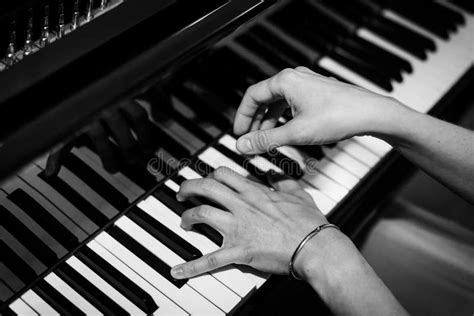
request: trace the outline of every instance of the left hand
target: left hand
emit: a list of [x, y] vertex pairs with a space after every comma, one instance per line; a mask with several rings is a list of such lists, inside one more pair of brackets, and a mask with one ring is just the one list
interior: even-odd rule
[[251, 181], [228, 168], [221, 167], [215, 170], [208, 178], [191, 180], [183, 182], [177, 196], [178, 200], [182, 201], [193, 197], [205, 197], [221, 205], [223, 209], [219, 209], [208, 205], [202, 205], [188, 210], [182, 214], [182, 227], [186, 230], [191, 229], [194, 224], [203, 223], [208, 225], [219, 231], [223, 235], [224, 241], [220, 249], [195, 260], [177, 266], [172, 269], [172, 276], [177, 279], [188, 278], [234, 263], [247, 265], [262, 271], [278, 274], [287, 274], [289, 261], [293, 252], [301, 240], [316, 227], [327, 222], [326, 218], [318, 209], [310, 195], [305, 192], [297, 182], [281, 175], [272, 175], [269, 179], [275, 189], [275, 192], [263, 185]]

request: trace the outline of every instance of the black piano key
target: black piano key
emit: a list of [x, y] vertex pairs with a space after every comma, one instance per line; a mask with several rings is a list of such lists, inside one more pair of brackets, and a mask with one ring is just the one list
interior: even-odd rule
[[34, 292], [38, 295], [55, 310], [62, 315], [85, 315], [84, 313], [47, 282], [43, 280], [39, 280], [33, 288]]
[[[182, 202], [178, 202], [176, 199], [176, 193], [174, 192], [165, 185], [163, 185], [156, 190], [153, 194], [156, 198], [164, 204], [177, 215], [181, 217], [184, 212], [188, 209], [195, 207], [202, 204], [206, 204], [215, 205], [212, 201], [208, 204], [206, 200], [192, 199], [188, 201]], [[205, 224], [198, 224], [193, 226], [194, 230], [202, 234], [208, 238], [212, 241], [217, 245], [221, 246], [223, 242], [223, 238], [221, 234], [211, 227]]]
[[293, 63], [284, 58], [284, 55], [278, 53], [267, 46], [260, 39], [256, 38], [250, 34], [243, 34], [235, 39], [235, 43], [236, 42], [248, 50], [252, 52], [256, 55], [260, 57], [266, 62], [278, 70], [281, 70], [287, 68], [292, 68], [297, 65]]
[[[14, 293], [11, 288], [6, 285], [3, 280], [0, 279], [0, 304], [2, 304], [12, 297], [14, 294]], [[0, 314], [2, 312], [1, 308], [0, 310]]]
[[7, 286], [15, 292], [17, 292], [21, 290], [25, 285], [25, 283], [19, 279], [19, 277], [14, 274], [4, 263], [3, 261], [0, 261], [0, 275], [2, 276], [2, 280]]
[[58, 276], [97, 309], [106, 315], [128, 315], [126, 311], [86, 279], [74, 269], [65, 263], [58, 267], [55, 271]]
[[452, 0], [452, 4], [453, 3], [460, 8], [461, 8], [471, 13], [474, 13], [474, 2], [471, 0]]
[[[7, 316], [16, 316], [17, 314], [11, 310], [8, 306], [6, 306], [2, 309], [0, 309], [0, 315]], [[0, 303], [2, 303], [1, 301]]]
[[225, 108], [225, 104], [234, 107], [241, 103], [242, 96], [236, 91], [226, 82], [222, 81], [221, 77], [214, 77], [210, 76], [206, 73], [191, 73], [188, 77], [199, 85], [203, 87], [209, 92], [216, 96], [225, 102], [220, 106]]
[[329, 57], [340, 63], [346, 67], [387, 91], [391, 91], [394, 90], [390, 81], [390, 77], [381, 75], [377, 72], [380, 71], [374, 67], [368, 62], [354, 55], [353, 52], [347, 50], [341, 47], [334, 46], [319, 34], [317, 30], [312, 29], [312, 25], [306, 26], [302, 24], [298, 25], [280, 13], [281, 14], [275, 14], [270, 17], [270, 20], [278, 25], [291, 36], [315, 50], [321, 55], [327, 52]]
[[391, 42], [408, 52], [422, 60], [426, 60], [427, 56], [426, 50], [435, 50], [436, 45], [432, 40], [420, 34], [410, 30], [396, 23], [383, 18], [373, 18], [368, 24], [368, 28], [373, 30], [375, 33]]
[[117, 190], [108, 182], [97, 173], [85, 163], [76, 156], [71, 153], [69, 153], [65, 158], [63, 162], [64, 166], [72, 172], [98, 194], [113, 206], [119, 211], [123, 210], [127, 208], [129, 204], [128, 200], [122, 193]]
[[217, 143], [214, 147], [220, 152], [227, 157], [248, 171], [250, 174], [263, 183], [267, 183], [266, 172], [258, 168], [252, 164], [250, 163], [249, 159], [246, 158], [240, 155], [229, 149], [223, 145]]
[[299, 50], [289, 44], [268, 29], [261, 25], [256, 25], [249, 29], [248, 33], [257, 38], [263, 42], [267, 45], [275, 48], [274, 54], [280, 54], [284, 55], [289, 59], [293, 60], [294, 63], [301, 65], [311, 65], [311, 59], [306, 55]]
[[341, 77], [313, 63], [309, 58], [294, 47], [285, 42], [274, 34], [260, 25], [257, 25], [252, 28], [249, 31], [250, 34], [259, 40], [260, 43], [266, 43], [264, 44], [273, 50], [272, 55], [282, 56], [280, 58], [285, 57], [288, 62], [292, 61], [292, 65], [296, 66], [300, 65], [309, 67], [314, 71], [324, 76], [333, 77], [342, 82], [351, 83], [346, 79]]
[[352, 53], [340, 47], [337, 47], [328, 55], [335, 60], [366, 79], [370, 81], [374, 84], [389, 92], [393, 90], [393, 88], [389, 77], [380, 75], [376, 69], [371, 65], [369, 61], [366, 61], [354, 56]]
[[243, 72], [255, 82], [261, 81], [267, 79], [268, 75], [265, 74], [260, 68], [243, 57], [231, 49], [227, 47], [223, 47], [218, 49], [218, 50], [213, 56], [216, 60], [222, 63], [227, 63], [228, 65], [233, 67], [235, 73]]
[[349, 38], [344, 41], [346, 45], [348, 44], [352, 47], [363, 47], [365, 52], [371, 57], [368, 58], [379, 58], [387, 65], [394, 65], [399, 71], [403, 70], [409, 73], [411, 73], [413, 70], [412, 66], [409, 61], [401, 57], [395, 55], [381, 47], [378, 46], [364, 39], [360, 38], [352, 37], [354, 38]]
[[1, 220], [0, 224], [12, 235], [40, 260], [46, 265], [51, 265], [57, 262], [58, 258], [54, 251], [53, 251], [37, 236], [31, 231], [19, 220], [15, 216], [9, 212], [2, 206], [0, 204], [0, 216]]
[[37, 278], [37, 275], [33, 269], [20, 257], [6, 244], [5, 244], [3, 240], [0, 240], [0, 252], [2, 255], [2, 261], [9, 270], [19, 279], [24, 283], [27, 284], [33, 281]]
[[[157, 177], [149, 172], [146, 167], [146, 163], [142, 163], [142, 161], [149, 161], [155, 157], [154, 155], [146, 155], [140, 158], [138, 162], [132, 163], [127, 163], [122, 159], [118, 158], [119, 162], [118, 168], [120, 172], [128, 178], [145, 191], [147, 191], [155, 186], [157, 182]], [[93, 152], [97, 153], [91, 141], [83, 142], [83, 145]], [[154, 148], [158, 148], [158, 146], [154, 146]], [[117, 151], [119, 149], [116, 147]]]
[[53, 216], [25, 192], [21, 189], [17, 189], [8, 195], [8, 199], [15, 203], [19, 207], [55, 238], [57, 241], [67, 249], [71, 250], [78, 246], [79, 242], [78, 238], [66, 228]]
[[87, 217], [98, 226], [101, 227], [107, 223], [108, 221], [107, 217], [104, 215], [97, 209], [88, 201], [78, 193], [65, 182], [60, 178], [56, 176], [50, 177], [45, 175], [43, 171], [37, 176], [47, 183], [65, 198]]
[[202, 257], [203, 254], [197, 249], [165, 226], [143, 211], [137, 208], [135, 208], [132, 212], [128, 213], [128, 217], [151, 235], [161, 242], [186, 261], [190, 261]]
[[177, 280], [172, 277], [170, 273], [171, 268], [167, 264], [157, 257], [147, 249], [119, 228], [115, 226], [110, 228], [107, 232], [114, 238], [129, 250], [151, 267], [157, 272], [177, 287], [180, 288], [187, 283], [186, 279]]
[[448, 28], [446, 21], [442, 18], [433, 15], [427, 3], [415, 2], [391, 1], [389, 3], [389, 8], [393, 10], [406, 18], [437, 35], [443, 39], [447, 40], [449, 37]]
[[119, 271], [98, 255], [88, 247], [83, 247], [79, 253], [77, 253], [77, 257], [92, 270], [114, 288], [144, 312], [148, 314], [151, 314], [156, 311], [158, 307], [150, 295], [125, 276]]
[[160, 148], [164, 149], [174, 156], [174, 157], [178, 159], [185, 158], [189, 158], [191, 155], [190, 151], [167, 134], [158, 127], [154, 125], [152, 131], [155, 136], [156, 141]]
[[185, 104], [192, 109], [194, 109], [196, 114], [201, 115], [206, 117], [200, 117], [208, 122], [212, 122], [214, 125], [222, 130], [226, 130], [230, 125], [231, 127], [231, 122], [220, 112], [215, 109], [212, 105], [205, 101], [202, 97], [186, 88], [182, 86], [178, 86], [173, 88], [172, 93]]

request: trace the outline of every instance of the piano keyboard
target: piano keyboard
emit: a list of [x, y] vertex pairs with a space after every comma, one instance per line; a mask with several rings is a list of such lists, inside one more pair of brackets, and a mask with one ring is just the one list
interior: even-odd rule
[[[300, 4], [288, 9], [288, 2], [284, 2], [225, 41], [202, 65], [191, 65], [183, 84], [170, 86], [173, 104], [168, 107], [166, 121], [155, 122], [156, 151], [135, 164], [120, 164], [118, 173], [110, 174], [103, 169], [94, 147], [87, 143], [73, 149], [66, 157], [57, 178], [44, 176], [46, 157], [40, 158], [1, 186], [0, 195], [0, 307], [2, 315], [114, 314], [197, 315], [217, 315], [231, 313], [268, 279], [268, 275], [243, 267], [231, 266], [188, 280], [174, 280], [169, 273], [170, 267], [217, 250], [223, 238], [211, 227], [200, 225], [190, 232], [180, 228], [180, 215], [185, 209], [207, 202], [196, 199], [183, 203], [176, 201], [175, 194], [183, 180], [202, 177], [220, 166], [226, 166], [256, 181], [265, 182], [265, 172], [271, 169], [289, 174], [298, 180], [325, 214], [329, 215], [392, 149], [388, 144], [371, 137], [358, 137], [330, 145], [306, 147], [286, 146], [271, 153], [250, 158], [240, 156], [235, 148], [236, 139], [230, 132], [231, 120], [246, 86], [275, 73], [282, 68], [305, 65], [323, 73], [393, 97], [421, 112], [428, 112], [473, 64], [474, 16], [459, 5], [471, 5], [459, 0], [451, 3], [436, 2], [430, 10], [437, 14], [447, 9], [446, 21], [435, 25], [423, 13], [409, 12], [401, 5], [383, 9], [377, 17], [355, 29], [351, 36], [353, 43], [336, 52], [325, 51], [327, 43], [318, 45], [307, 34], [295, 36], [298, 27], [282, 23], [278, 16], [280, 9], [298, 13]], [[396, 67], [371, 75], [372, 66], [357, 62], [370, 55], [364, 48], [372, 45], [382, 52], [379, 62], [395, 61]], [[402, 41], [388, 31], [395, 29], [417, 42], [410, 44]], [[319, 2], [344, 16], [348, 12], [327, 0]], [[152, 105], [160, 100], [149, 97], [138, 100], [137, 106]], [[379, 2], [360, 0], [358, 9], [368, 11], [367, 6]], [[329, 19], [323, 7], [311, 13], [307, 12]], [[188, 158], [186, 166], [175, 163]]]

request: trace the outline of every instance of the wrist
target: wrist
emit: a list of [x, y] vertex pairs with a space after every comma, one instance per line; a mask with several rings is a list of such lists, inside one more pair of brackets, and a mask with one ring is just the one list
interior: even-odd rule
[[389, 143], [393, 146], [403, 143], [409, 137], [409, 133], [412, 128], [412, 126], [420, 115], [421, 114], [409, 108], [394, 98], [388, 97], [384, 97], [384, 101], [373, 105], [377, 108], [373, 110], [366, 123], [368, 132], [365, 134], [379, 138]]
[[339, 231], [334, 229], [325, 229], [307, 243], [295, 261], [295, 270], [298, 275], [311, 285], [314, 289], [323, 299], [331, 295], [330, 292], [335, 288], [339, 288], [339, 283], [349, 271], [359, 270], [364, 261], [357, 249], [349, 238]]

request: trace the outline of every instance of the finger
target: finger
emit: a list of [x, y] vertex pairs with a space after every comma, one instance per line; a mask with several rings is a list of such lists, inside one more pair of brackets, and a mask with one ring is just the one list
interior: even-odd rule
[[109, 172], [114, 173], [118, 171], [118, 167], [119, 163], [117, 159], [117, 151], [114, 145], [109, 141], [107, 132], [103, 126], [99, 121], [95, 121], [90, 127], [86, 133], [91, 140], [97, 152], [101, 159], [104, 169]]
[[304, 191], [302, 186], [296, 181], [289, 177], [284, 174], [278, 173], [271, 170], [267, 174], [267, 178], [270, 185], [276, 190], [280, 192], [284, 192], [304, 199], [309, 202], [313, 202], [312, 197], [308, 193]]
[[256, 183], [244, 177], [233, 170], [229, 168], [225, 167], [219, 167], [209, 174], [208, 178], [214, 179], [232, 189], [237, 192], [242, 193], [250, 191], [255, 191]]
[[282, 73], [287, 73], [289, 70], [285, 70], [274, 76], [250, 86], [247, 90], [236, 113], [234, 123], [234, 133], [237, 135], [241, 135], [248, 132], [250, 130], [253, 119], [259, 107], [284, 98], [284, 91], [281, 83]]
[[311, 74], [313, 74], [320, 75], [318, 74], [312, 70], [307, 67], [303, 66], [299, 66], [295, 68], [295, 70], [301, 72]]
[[135, 132], [137, 136], [137, 140], [139, 144], [143, 151], [148, 153], [152, 152], [154, 147], [153, 142], [152, 124], [149, 119], [147, 111], [136, 102], [134, 101], [128, 101], [122, 109], [122, 110], [126, 118]]
[[281, 100], [276, 102], [271, 106], [269, 108], [263, 119], [261, 124], [260, 129], [265, 130], [270, 129], [275, 127], [278, 122], [279, 118], [283, 115], [284, 111], [288, 108], [288, 103], [287, 105], [286, 101]]
[[207, 254], [195, 260], [176, 266], [172, 268], [171, 273], [172, 277], [176, 279], [182, 279], [189, 278], [226, 266], [233, 263], [238, 263], [241, 259], [241, 252], [235, 248], [227, 249], [222, 249], [222, 248], [214, 252]]
[[274, 170], [270, 170], [267, 174], [267, 178], [270, 185], [276, 190], [291, 193], [302, 189], [298, 182], [289, 177], [284, 174], [275, 172]]
[[103, 119], [110, 131], [114, 139], [117, 143], [126, 161], [130, 163], [135, 161], [137, 157], [137, 145], [136, 141], [132, 135], [130, 131], [129, 125], [121, 114], [121, 113], [117, 111], [113, 111], [105, 115]]
[[295, 123], [297, 123], [294, 118], [285, 124], [279, 127], [265, 130], [260, 130], [252, 132], [240, 137], [237, 142], [237, 149], [244, 154], [257, 154], [270, 151], [270, 150], [284, 145], [295, 144], [301, 141], [297, 134], [300, 129]]
[[259, 109], [257, 111], [253, 119], [250, 131], [255, 131], [260, 129], [260, 127], [262, 120], [264, 117], [268, 108], [268, 106], [266, 105], [261, 105]]
[[177, 194], [178, 201], [183, 201], [196, 196], [204, 197], [223, 206], [228, 209], [237, 209], [242, 206], [242, 202], [235, 191], [232, 190], [223, 184], [213, 179], [205, 178], [197, 179], [183, 181]]
[[61, 167], [61, 162], [64, 156], [70, 152], [73, 147], [73, 142], [70, 142], [66, 144], [57, 149], [55, 149], [49, 154], [46, 165], [45, 171], [45, 175], [49, 177], [54, 176], [58, 174]]
[[202, 223], [210, 226], [218, 231], [223, 235], [226, 235], [229, 231], [232, 224], [233, 217], [231, 213], [225, 211], [208, 205], [201, 205], [187, 210], [182, 214], [181, 221], [181, 227], [186, 230], [190, 230], [193, 225]]

